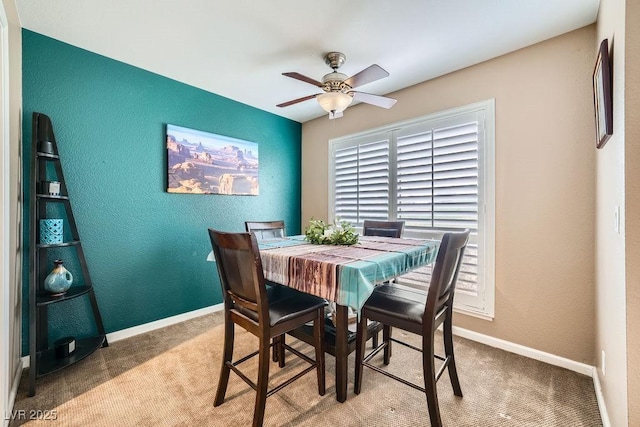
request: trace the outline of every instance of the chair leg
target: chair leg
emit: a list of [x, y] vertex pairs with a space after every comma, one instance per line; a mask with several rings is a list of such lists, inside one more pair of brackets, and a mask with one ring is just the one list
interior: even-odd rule
[[384, 357], [383, 361], [385, 365], [389, 365], [390, 361], [390, 358], [392, 354], [392, 345], [391, 338], [392, 330], [391, 326], [385, 325], [383, 327], [383, 341], [385, 344], [384, 353]]
[[285, 341], [285, 334], [283, 334], [278, 337], [277, 336], [278, 342], [278, 344], [275, 350], [277, 350], [277, 359], [279, 367], [281, 368], [285, 367], [285, 347], [284, 349]]
[[378, 340], [378, 331], [376, 330], [374, 330], [372, 338], [372, 347], [373, 349], [377, 348], [379, 343]]
[[259, 356], [258, 368], [257, 389], [253, 421], [252, 426], [255, 427], [262, 427], [264, 418], [268, 386], [270, 357], [270, 352], [269, 337], [261, 337], [260, 340]]
[[226, 392], [229, 379], [230, 371], [229, 365], [232, 361], [234, 342], [234, 323], [227, 314], [225, 318], [224, 343], [222, 363], [216, 396], [214, 402], [214, 406], [218, 406], [224, 402]]
[[[325, 334], [324, 311], [324, 306], [318, 310], [318, 314], [314, 322], [314, 338], [317, 376], [318, 386], [318, 392], [322, 397], [325, 393], [325, 359], [324, 342]], [[284, 361], [284, 356], [282, 358]]]
[[367, 324], [367, 320], [364, 314], [364, 310], [360, 314], [359, 322], [357, 326], [356, 339], [356, 349], [355, 360], [356, 358], [355, 370], [354, 393], [359, 394], [361, 390], [363, 371], [363, 362], [366, 346]]
[[428, 336], [423, 336], [423, 348], [423, 371], [426, 394], [427, 401], [430, 419], [432, 427], [440, 427], [442, 426], [437, 395], [435, 363], [434, 364], [433, 332]]
[[272, 341], [273, 345], [272, 350], [272, 361], [274, 362], [278, 362], [278, 348], [279, 344], [280, 336], [276, 337], [274, 337]]
[[445, 320], [443, 327], [443, 334], [445, 350], [445, 354], [449, 361], [448, 364], [448, 371], [453, 390], [455, 395], [461, 397], [463, 396], [460, 385], [456, 367], [454, 352], [452, 333], [452, 323], [451, 318], [449, 315]]

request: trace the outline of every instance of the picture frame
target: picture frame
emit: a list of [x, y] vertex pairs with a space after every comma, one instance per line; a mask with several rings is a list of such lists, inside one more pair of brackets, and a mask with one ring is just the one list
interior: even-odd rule
[[596, 148], [601, 149], [606, 143], [613, 133], [613, 114], [612, 91], [612, 77], [608, 45], [608, 39], [604, 39], [600, 45], [593, 74], [593, 89], [596, 131]]
[[166, 191], [170, 193], [197, 194], [213, 194], [259, 196], [259, 180], [258, 169], [259, 165], [258, 144], [253, 142], [170, 124], [166, 124], [166, 142], [167, 156], [166, 173], [167, 179]]

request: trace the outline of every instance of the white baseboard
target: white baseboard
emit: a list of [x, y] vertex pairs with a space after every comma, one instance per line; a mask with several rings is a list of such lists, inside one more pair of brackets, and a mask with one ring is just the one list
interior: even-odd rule
[[560, 367], [591, 377], [593, 373], [593, 366], [552, 354], [507, 341], [454, 326], [452, 329], [453, 334], [461, 337], [497, 348], [556, 366]]
[[114, 342], [148, 332], [162, 328], [188, 320], [205, 315], [224, 310], [224, 304], [220, 303], [215, 305], [192, 311], [166, 318], [144, 324], [106, 334], [108, 342]]
[[[594, 382], [597, 377], [597, 373], [592, 366], [538, 350], [486, 335], [462, 328], [453, 326], [452, 330], [455, 335], [493, 347], [517, 354], [586, 375], [594, 378]], [[198, 317], [223, 310], [224, 305], [222, 303], [166, 318], [129, 328], [117, 331], [107, 334], [107, 341], [114, 342], [175, 324]], [[23, 369], [29, 367], [29, 355], [22, 357], [22, 365]]]
[[593, 382], [601, 418], [603, 427], [611, 427], [611, 425], [606, 406], [599, 377], [598, 372], [596, 367], [593, 367], [592, 374]]
[[[106, 334], [107, 342], [111, 343], [165, 327], [205, 315], [224, 310], [224, 304], [220, 303], [215, 305], [192, 311], [166, 318], [144, 324]], [[24, 356], [22, 359], [22, 365], [25, 370], [30, 365], [29, 356]]]

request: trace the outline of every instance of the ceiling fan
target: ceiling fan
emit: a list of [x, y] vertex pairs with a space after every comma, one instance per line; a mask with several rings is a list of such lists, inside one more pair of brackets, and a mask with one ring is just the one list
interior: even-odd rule
[[324, 92], [303, 97], [279, 104], [276, 107], [284, 107], [315, 98], [323, 109], [328, 112], [330, 119], [342, 117], [344, 111], [354, 100], [389, 109], [396, 103], [396, 99], [352, 90], [353, 89], [383, 78], [390, 74], [378, 65], [374, 64], [350, 77], [337, 71], [346, 61], [346, 56], [339, 52], [329, 52], [324, 57], [325, 63], [332, 68], [333, 72], [327, 74], [323, 77], [321, 82], [296, 72], [287, 72], [282, 75], [308, 83], [321, 88]]

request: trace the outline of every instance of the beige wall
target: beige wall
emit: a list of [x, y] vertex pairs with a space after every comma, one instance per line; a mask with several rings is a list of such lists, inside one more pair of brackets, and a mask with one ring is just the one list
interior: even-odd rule
[[640, 3], [636, 0], [626, 0], [625, 17], [625, 168], [626, 252], [626, 277], [627, 339], [628, 417], [630, 426], [640, 426], [640, 261], [640, 167], [640, 98], [640, 25]]
[[[598, 16], [597, 33], [592, 49], [596, 51], [601, 40], [608, 38], [613, 65], [613, 134], [605, 146], [596, 152], [596, 249], [596, 339], [595, 354], [597, 370], [609, 418], [613, 426], [627, 426], [627, 364], [625, 266], [625, 240], [626, 220], [631, 217], [625, 208], [625, 43], [625, 0], [602, 0]], [[614, 213], [616, 206], [620, 206], [622, 221], [621, 233], [617, 233], [614, 228]], [[602, 370], [602, 352], [605, 352], [605, 371]]]
[[594, 61], [595, 27], [590, 26], [533, 46], [395, 93], [398, 102], [390, 111], [366, 105], [351, 106], [341, 119], [331, 121], [324, 117], [303, 124], [302, 171], [302, 220], [305, 224], [311, 217], [328, 218], [328, 139], [491, 98], [496, 100], [496, 292], [495, 319], [489, 322], [457, 313], [454, 320], [458, 326], [581, 362], [594, 364], [594, 175], [595, 159], [591, 75]]
[[[9, 348], [10, 372], [14, 374], [20, 366], [21, 347], [20, 343], [21, 337], [21, 249], [18, 249], [18, 241], [21, 231], [18, 227], [18, 180], [19, 170], [18, 151], [21, 144], [22, 78], [22, 52], [21, 29], [14, 0], [2, 0], [9, 23], [9, 82], [10, 102], [9, 106], [10, 150], [10, 174], [11, 178], [10, 185], [10, 219], [11, 229], [9, 253], [10, 278], [11, 284], [9, 305], [12, 310], [9, 327], [12, 332], [12, 341]], [[14, 377], [9, 380], [13, 381]]]

